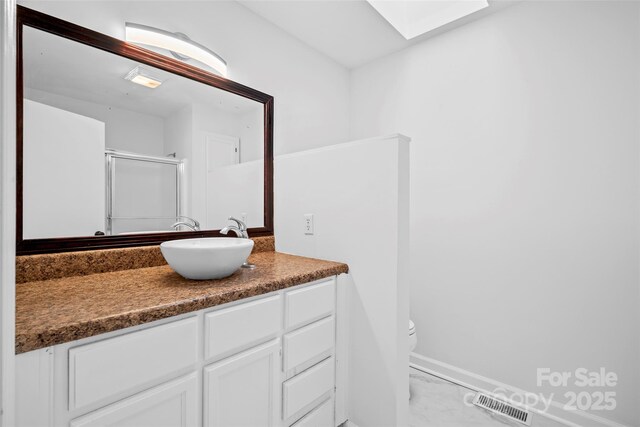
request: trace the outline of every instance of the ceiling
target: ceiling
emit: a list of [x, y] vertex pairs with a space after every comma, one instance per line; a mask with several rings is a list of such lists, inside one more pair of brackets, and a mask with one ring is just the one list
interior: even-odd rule
[[[358, 67], [376, 59], [403, 49], [426, 39], [484, 16], [510, 4], [510, 1], [490, 2], [489, 7], [422, 35], [407, 40], [398, 32], [365, 0], [238, 0], [241, 4], [296, 38], [349, 69]], [[414, 2], [432, 2], [448, 0], [403, 0]]]
[[[157, 70], [151, 74], [155, 77], [160, 77], [165, 81], [158, 89], [150, 89], [136, 85], [122, 78], [138, 64], [133, 61], [35, 30], [25, 31], [24, 67], [26, 87], [79, 99], [164, 117], [192, 102], [213, 105], [228, 111], [245, 112], [254, 109], [256, 103], [211, 87], [204, 90], [202, 84]], [[349, 69], [357, 67], [474, 20], [508, 5], [513, 1], [491, 1], [489, 7], [452, 23], [417, 37], [407, 40], [397, 31], [365, 0], [236, 0], [241, 4], [304, 43]], [[447, 0], [407, 0], [415, 2], [451, 1]]]

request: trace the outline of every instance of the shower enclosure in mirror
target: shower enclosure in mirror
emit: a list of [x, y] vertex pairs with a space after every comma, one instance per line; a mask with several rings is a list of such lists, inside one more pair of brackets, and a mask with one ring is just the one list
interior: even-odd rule
[[[183, 213], [183, 205], [181, 193], [184, 169], [182, 160], [107, 150], [106, 155], [106, 235], [134, 234], [138, 232], [157, 232], [161, 230], [172, 230], [189, 229], [189, 223], [181, 220], [187, 218]], [[200, 224], [191, 219], [193, 228], [199, 228]]]
[[229, 216], [244, 219], [252, 236], [273, 234], [273, 174], [272, 149], [273, 97], [171, 58], [19, 6], [18, 125], [18, 174], [17, 251], [22, 254], [154, 244], [170, 239], [219, 235], [218, 231], [227, 225]]

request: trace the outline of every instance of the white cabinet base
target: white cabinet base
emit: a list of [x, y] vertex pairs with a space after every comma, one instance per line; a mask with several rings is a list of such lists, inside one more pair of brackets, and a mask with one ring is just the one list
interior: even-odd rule
[[98, 426], [169, 427], [276, 427], [337, 425], [335, 415], [340, 403], [333, 399], [342, 394], [335, 384], [347, 384], [344, 379], [336, 378], [336, 364], [347, 357], [336, 345], [336, 337], [342, 336], [338, 328], [347, 328], [336, 312], [335, 277], [216, 307], [18, 355], [16, 359], [16, 427], [93, 427]]

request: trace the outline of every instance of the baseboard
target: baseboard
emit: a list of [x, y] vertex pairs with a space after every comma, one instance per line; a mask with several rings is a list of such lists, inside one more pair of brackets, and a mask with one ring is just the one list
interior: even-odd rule
[[[410, 358], [410, 366], [421, 371], [428, 373], [472, 390], [492, 394], [494, 390], [499, 388], [508, 395], [517, 394], [524, 395], [525, 391], [489, 378], [465, 370], [412, 352]], [[571, 411], [564, 410], [562, 405], [553, 401], [547, 412], [543, 412], [534, 408], [528, 408], [533, 412], [567, 426], [574, 427], [629, 427], [622, 424], [579, 410]]]

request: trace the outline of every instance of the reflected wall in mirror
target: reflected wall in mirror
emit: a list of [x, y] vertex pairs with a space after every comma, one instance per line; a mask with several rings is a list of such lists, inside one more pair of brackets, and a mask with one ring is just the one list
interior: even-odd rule
[[[164, 62], [176, 68], [176, 61], [118, 41], [129, 50], [146, 52], [141, 58], [114, 53], [27, 25], [22, 25], [22, 143], [21, 148], [22, 188], [18, 188], [22, 203], [22, 215], [18, 222], [22, 243], [46, 242], [49, 249], [32, 252], [51, 252], [52, 239], [61, 242], [69, 238], [103, 242], [102, 247], [120, 246], [129, 235], [153, 243], [148, 236], [194, 230], [201, 234], [227, 226], [229, 215], [244, 220], [247, 226], [264, 234], [272, 231], [270, 184], [272, 167], [271, 120], [266, 107], [272, 98], [256, 91], [264, 99], [253, 99], [162, 68]], [[213, 83], [225, 79], [211, 75]], [[23, 8], [18, 12], [41, 14]], [[178, 64], [189, 72], [194, 67]]]

